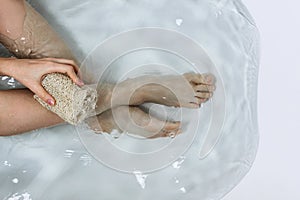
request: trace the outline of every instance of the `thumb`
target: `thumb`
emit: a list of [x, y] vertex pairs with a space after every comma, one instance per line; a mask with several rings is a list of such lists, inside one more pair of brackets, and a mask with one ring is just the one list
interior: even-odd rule
[[45, 102], [49, 105], [52, 106], [56, 105], [55, 104], [55, 99], [41, 86], [39, 86], [34, 89], [37, 91], [32, 91]]

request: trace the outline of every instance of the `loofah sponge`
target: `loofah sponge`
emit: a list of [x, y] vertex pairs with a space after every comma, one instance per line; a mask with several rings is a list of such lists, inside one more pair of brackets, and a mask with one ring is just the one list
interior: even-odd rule
[[35, 94], [34, 97], [42, 106], [55, 113], [67, 122], [71, 124], [76, 125], [81, 122], [88, 117], [92, 116], [96, 106], [97, 98], [97, 91], [91, 87], [85, 86], [80, 88], [80, 87], [73, 83], [71, 79], [67, 76], [63, 74], [57, 73], [53, 73], [46, 75], [42, 82], [43, 87], [55, 98], [56, 102], [55, 106], [50, 106], [37, 96]]

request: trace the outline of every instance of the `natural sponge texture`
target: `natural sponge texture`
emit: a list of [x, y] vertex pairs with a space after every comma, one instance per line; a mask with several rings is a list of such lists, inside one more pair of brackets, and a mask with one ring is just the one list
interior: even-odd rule
[[42, 81], [42, 85], [45, 89], [50, 94], [55, 98], [56, 102], [55, 106], [50, 106], [41, 99], [36, 95], [33, 96], [40, 104], [49, 110], [55, 113], [67, 122], [71, 124], [76, 125], [81, 122], [88, 117], [92, 116], [94, 111], [95, 111], [97, 99], [97, 93], [96, 89], [94, 89], [88, 86], [80, 87], [73, 83], [73, 81], [67, 76], [63, 74], [59, 73], [53, 73], [46, 75]]

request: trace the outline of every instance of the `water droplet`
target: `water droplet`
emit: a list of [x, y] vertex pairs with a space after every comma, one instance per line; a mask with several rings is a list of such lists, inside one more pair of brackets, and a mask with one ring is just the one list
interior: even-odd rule
[[25, 37], [21, 37], [20, 40], [23, 41], [25, 40]]
[[22, 173], [27, 173], [27, 170], [23, 170]]
[[178, 160], [173, 163], [172, 165], [175, 169], [179, 169], [180, 168], [182, 163], [184, 162], [185, 158], [184, 156], [180, 156]]
[[11, 165], [8, 161], [4, 161], [3, 165], [4, 164], [6, 166], [10, 167]]
[[112, 130], [112, 132], [110, 134], [114, 139], [118, 139], [121, 135], [121, 133], [117, 130], [116, 129]]
[[13, 195], [9, 197], [8, 200], [33, 200], [30, 198], [30, 194], [26, 192], [27, 193], [20, 194], [20, 195], [17, 193], [11, 194]]
[[16, 49], [15, 52], [18, 52], [20, 50]]
[[9, 33], [11, 32], [7, 29], [6, 32]]
[[16, 178], [15, 178], [11, 180], [13, 181], [12, 182], [16, 184], [20, 181]]
[[167, 98], [166, 97], [162, 97], [162, 99], [166, 100]]
[[141, 174], [143, 173], [139, 171], [135, 171], [133, 172], [136, 178], [138, 183], [139, 183], [142, 188], [143, 189], [144, 189], [146, 185], [145, 182], [148, 175]]
[[217, 18], [223, 14], [221, 10], [220, 10], [215, 13], [216, 17]]
[[8, 76], [4, 76], [1, 78], [2, 80], [3, 81], [9, 78]]
[[174, 177], [176, 185], [177, 184], [179, 183], [179, 180], [175, 177]]
[[65, 158], [71, 158], [74, 152], [73, 150], [65, 150], [64, 155]]
[[80, 156], [79, 160], [83, 161], [83, 165], [86, 166], [87, 166], [91, 165], [92, 159], [89, 155], [85, 154], [81, 156]]
[[176, 22], [177, 26], [181, 26], [183, 22], [183, 19], [179, 19], [181, 18], [177, 19], [176, 18]]
[[171, 132], [168, 134], [168, 137], [173, 138], [175, 138], [176, 134], [177, 133]]
[[15, 82], [14, 78], [10, 78], [7, 83], [7, 84], [11, 86], [15, 86]]
[[186, 193], [186, 189], [183, 187], [181, 187], [180, 190], [182, 193]]
[[23, 198], [23, 200], [33, 200], [30, 198], [30, 194], [26, 192], [27, 193], [22, 194]]

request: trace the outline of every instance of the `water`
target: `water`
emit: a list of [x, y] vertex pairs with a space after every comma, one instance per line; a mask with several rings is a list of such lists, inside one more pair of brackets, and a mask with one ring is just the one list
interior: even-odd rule
[[146, 179], [148, 175], [141, 174], [143, 173], [139, 171], [135, 171], [133, 172], [137, 180], [137, 181], [140, 185], [142, 189], [145, 189], [146, 185]]
[[8, 200], [33, 200], [30, 198], [30, 194], [26, 192], [22, 194], [20, 194], [16, 193], [9, 197], [8, 196]]
[[[199, 112], [185, 109], [178, 112], [171, 108], [166, 108], [167, 117], [183, 117], [183, 134], [174, 138], [157, 139], [152, 141], [134, 138], [122, 133], [117, 139], [108, 140], [110, 147], [114, 144], [115, 149], [100, 149], [106, 162], [90, 154], [82, 143], [74, 127], [66, 125], [31, 132], [19, 136], [0, 138], [0, 177], [1, 181], [0, 199], [58, 199], [91, 199], [123, 199], [126, 192], [126, 199], [152, 199], [154, 194], [160, 199], [219, 199], [236, 186], [249, 170], [256, 154], [258, 139], [256, 116], [256, 98], [258, 63], [257, 31], [255, 24], [245, 8], [238, 0], [204, 0], [188, 1], [166, 0], [156, 1], [146, 0], [140, 1], [106, 0], [102, 1], [90, 0], [85, 3], [75, 0], [65, 0], [54, 3], [49, 0], [42, 1], [32, 0], [31, 2], [51, 23], [71, 46], [81, 62], [97, 44], [118, 33], [142, 27], [157, 27], [180, 32], [198, 42], [206, 53], [204, 67], [200, 69], [207, 73], [205, 66], [209, 65], [208, 59], [212, 61], [219, 75], [218, 84], [223, 87], [226, 95], [225, 104], [225, 120], [220, 131], [221, 135], [217, 144], [215, 134], [208, 134], [207, 130], [211, 130], [210, 124], [218, 120], [219, 113], [211, 112], [222, 104], [216, 95], [211, 102], [205, 103]], [[124, 77], [124, 71], [129, 71], [134, 66], [140, 66], [141, 62], [151, 63], [153, 68], [149, 69], [141, 67], [131, 72], [130, 77], [142, 74], [169, 74], [172, 70], [154, 64], [171, 65], [178, 72], [183, 73], [199, 66], [195, 61], [188, 62], [174, 54], [153, 49], [145, 49], [129, 53], [111, 64], [111, 70], [106, 71], [106, 77], [117, 81]], [[182, 154], [174, 155], [179, 146], [189, 139], [191, 131], [196, 129], [197, 123], [201, 126], [190, 147], [182, 150]], [[169, 152], [143, 160], [136, 164], [127, 161], [133, 158], [144, 158], [145, 154], [166, 148], [172, 147]], [[12, 88], [21, 86], [13, 79], [1, 77], [0, 88]], [[95, 146], [101, 147], [106, 136], [102, 135], [91, 136], [88, 131], [80, 134], [91, 138]], [[140, 173], [128, 173], [108, 166], [119, 166], [120, 162], [129, 171]], [[129, 153], [136, 152], [142, 153], [131, 157], [119, 156], [121, 150]], [[9, 56], [8, 52], [0, 51], [1, 55]], [[115, 70], [120, 65], [125, 67], [120, 70]], [[146, 168], [150, 171], [146, 173], [140, 168]], [[123, 48], [125, 44], [114, 46]], [[176, 40], [174, 46], [181, 42]], [[192, 53], [194, 49], [186, 52]]]

